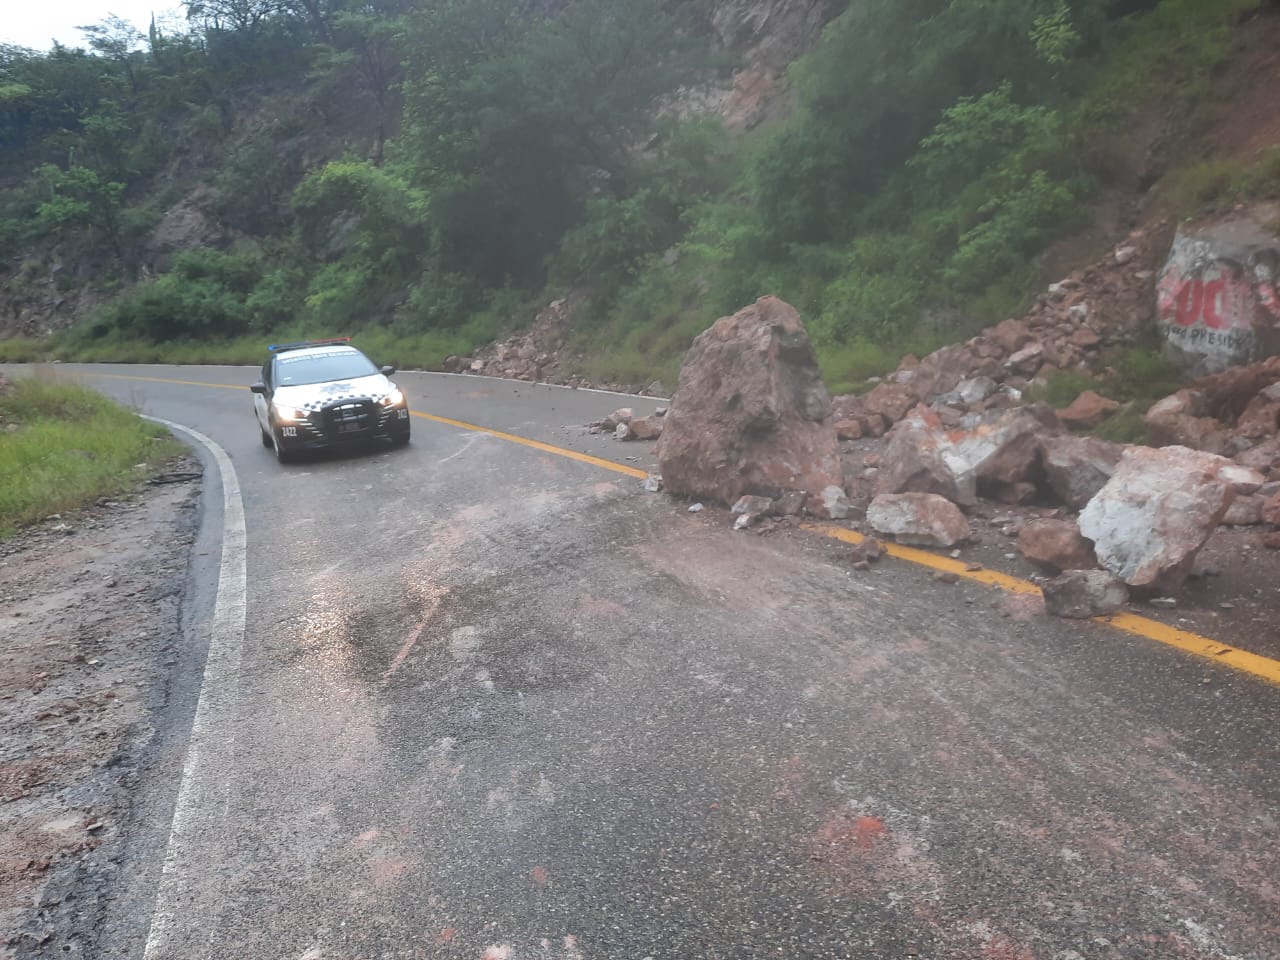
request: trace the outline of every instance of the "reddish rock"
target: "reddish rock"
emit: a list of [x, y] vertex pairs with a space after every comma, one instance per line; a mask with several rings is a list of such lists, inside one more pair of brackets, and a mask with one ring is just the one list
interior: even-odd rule
[[943, 452], [948, 445], [946, 429], [936, 413], [924, 406], [918, 406], [910, 415], [894, 426], [880, 462], [876, 489], [879, 494], [920, 493], [936, 494], [958, 503], [973, 503], [976, 499], [976, 482], [970, 478], [962, 484], [951, 468]]
[[1120, 404], [1091, 390], [1086, 390], [1079, 394], [1067, 408], [1056, 411], [1059, 420], [1067, 427], [1085, 429], [1095, 426], [1103, 421], [1119, 408]]
[[1079, 528], [1073, 520], [1034, 519], [1023, 525], [1018, 535], [1018, 549], [1029, 561], [1053, 573], [1074, 569], [1091, 569], [1097, 566], [1093, 544], [1081, 535]]
[[777, 298], [765, 297], [733, 316], [721, 319], [697, 338], [687, 354], [656, 451], [666, 489], [675, 495], [712, 499], [728, 504], [745, 493], [776, 496], [785, 489], [820, 495], [826, 487], [843, 485], [837, 437], [829, 419], [831, 406], [808, 337], [795, 309]]
[[1045, 583], [1042, 588], [1046, 612], [1054, 616], [1076, 619], [1087, 619], [1098, 616], [1107, 616], [1120, 610], [1128, 602], [1128, 589], [1123, 582], [1106, 571], [1098, 570], [1073, 570], [1065, 573]]
[[1234, 458], [1237, 463], [1264, 473], [1275, 470], [1280, 464], [1280, 437], [1272, 437], [1237, 454]]
[[1237, 496], [1233, 499], [1221, 521], [1222, 525], [1229, 526], [1249, 526], [1261, 523], [1264, 506], [1267, 502], [1267, 498], [1255, 494], [1247, 496]]
[[1101, 342], [1101, 338], [1093, 330], [1086, 327], [1081, 327], [1072, 332], [1067, 341], [1072, 345], [1084, 349], [1088, 349], [1096, 346]]
[[1280, 494], [1276, 494], [1266, 501], [1260, 508], [1260, 518], [1264, 522], [1280, 526]]
[[921, 398], [911, 387], [896, 383], [880, 383], [863, 398], [862, 407], [866, 414], [882, 416], [889, 424], [897, 423]]
[[985, 414], [972, 430], [947, 430], [938, 414], [920, 405], [891, 431], [877, 483], [877, 493], [925, 492], [938, 494], [963, 505], [975, 503], [979, 490], [997, 497], [1004, 490], [1032, 480], [1039, 462], [1041, 437], [1061, 429], [1052, 413], [1045, 407], [1025, 407]]
[[1038, 342], [1033, 342], [1012, 354], [1005, 362], [1004, 366], [1012, 372], [1033, 376], [1039, 371], [1045, 359], [1045, 348], [1043, 344]]
[[882, 494], [873, 499], [867, 511], [867, 523], [879, 534], [893, 536], [899, 543], [936, 547], [950, 547], [968, 538], [971, 534], [969, 523], [957, 506], [943, 497], [926, 493]]
[[1266, 477], [1260, 472], [1228, 460], [1219, 470], [1219, 478], [1228, 483], [1237, 496], [1247, 496], [1258, 492], [1266, 482]]
[[1059, 433], [1062, 429], [1052, 411], [1044, 406], [1033, 405], [985, 414], [974, 429], [951, 434], [947, 459], [958, 477], [973, 476], [979, 491], [998, 495], [1001, 489], [1030, 481], [1038, 471], [1043, 438]]
[[859, 440], [862, 436], [862, 425], [860, 421], [856, 419], [846, 419], [837, 421], [834, 426], [838, 439], [846, 441]]
[[628, 439], [644, 441], [657, 440], [661, 435], [664, 428], [664, 418], [655, 416], [632, 419], [629, 424], [630, 435]]
[[1131, 586], [1175, 588], [1189, 572], [1196, 554], [1225, 514], [1233, 494], [1231, 484], [1220, 476], [1223, 467], [1232, 463], [1224, 458], [1178, 446], [1164, 448], [1128, 447], [1109, 483], [1087, 504], [1078, 521], [1082, 534], [1094, 542], [1099, 563]]
[[883, 416], [877, 414], [873, 415], [867, 415], [860, 419], [863, 433], [867, 437], [878, 438], [884, 436], [889, 429], [889, 425]]
[[921, 400], [947, 393], [955, 389], [964, 378], [971, 375], [969, 371], [976, 359], [964, 345], [953, 344], [939, 348], [926, 356], [912, 372], [910, 380], [906, 381]]
[[1008, 319], [985, 332], [985, 336], [999, 346], [1005, 354], [1013, 354], [1035, 338], [1023, 321], [1015, 319]]
[[1152, 443], [1157, 446], [1176, 445], [1212, 453], [1219, 453], [1226, 447], [1227, 429], [1219, 420], [1199, 413], [1204, 407], [1203, 396], [1191, 390], [1182, 390], [1158, 402], [1149, 409], [1144, 418]]
[[1262, 536], [1261, 543], [1265, 548], [1273, 550], [1280, 550], [1280, 531], [1273, 531]]
[[1083, 508], [1106, 484], [1114, 473], [1123, 451], [1121, 446], [1094, 438], [1059, 435], [1041, 439], [1041, 462], [1046, 485], [1057, 500], [1077, 510]]
[[832, 484], [816, 495], [809, 495], [805, 504], [805, 509], [809, 514], [822, 519], [843, 520], [848, 518], [853, 511], [853, 505], [848, 499], [843, 489]]
[[1235, 424], [1234, 435], [1254, 439], [1261, 439], [1273, 436], [1280, 432], [1280, 383], [1272, 385], [1261, 391], [1251, 400]]

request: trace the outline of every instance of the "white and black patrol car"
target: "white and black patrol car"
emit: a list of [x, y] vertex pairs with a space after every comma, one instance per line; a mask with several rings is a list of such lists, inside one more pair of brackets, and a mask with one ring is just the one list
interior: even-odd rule
[[250, 386], [263, 445], [273, 449], [279, 462], [288, 462], [297, 452], [383, 438], [398, 446], [410, 442], [410, 419], [405, 396], [389, 378], [395, 369], [389, 366], [377, 367], [364, 354], [349, 344], [349, 338], [270, 345], [271, 356], [262, 367], [262, 380]]

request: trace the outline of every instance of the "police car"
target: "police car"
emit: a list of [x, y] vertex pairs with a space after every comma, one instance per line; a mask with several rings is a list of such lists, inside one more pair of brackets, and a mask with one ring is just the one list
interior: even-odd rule
[[379, 369], [361, 352], [349, 344], [349, 337], [269, 346], [271, 355], [262, 368], [262, 379], [251, 386], [263, 446], [273, 449], [279, 462], [287, 462], [299, 451], [325, 448], [382, 438], [397, 446], [410, 442], [409, 410], [404, 395], [389, 378], [395, 369], [387, 365]]

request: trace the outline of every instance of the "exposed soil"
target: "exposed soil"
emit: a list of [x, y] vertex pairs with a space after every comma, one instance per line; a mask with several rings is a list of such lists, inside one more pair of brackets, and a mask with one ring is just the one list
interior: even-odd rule
[[[53, 517], [0, 546], [0, 852], [0, 958], [86, 955], [87, 940], [113, 891], [110, 884], [124, 852], [122, 838], [131, 814], [131, 795], [145, 751], [154, 734], [154, 719], [180, 638], [180, 608], [190, 545], [195, 534], [198, 483], [186, 482], [152, 486], [136, 496], [102, 501], [79, 514]], [[197, 462], [183, 458], [172, 465], [173, 472], [199, 472]]]

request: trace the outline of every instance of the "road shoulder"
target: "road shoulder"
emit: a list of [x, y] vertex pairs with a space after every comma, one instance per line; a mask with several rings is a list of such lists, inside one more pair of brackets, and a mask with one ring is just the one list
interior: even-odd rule
[[[0, 796], [0, 904], [0, 921], [7, 932], [0, 957], [91, 956], [113, 896], [137, 811], [137, 789], [162, 726], [174, 670], [184, 652], [182, 617], [189, 562], [198, 527], [199, 484], [182, 482], [149, 487], [134, 497], [101, 501], [80, 513], [48, 520], [0, 546], [0, 619], [6, 639], [0, 654]], [[172, 473], [199, 471], [196, 460], [175, 463]]]

